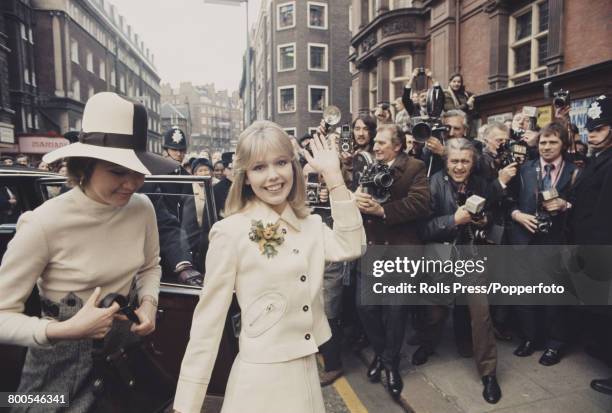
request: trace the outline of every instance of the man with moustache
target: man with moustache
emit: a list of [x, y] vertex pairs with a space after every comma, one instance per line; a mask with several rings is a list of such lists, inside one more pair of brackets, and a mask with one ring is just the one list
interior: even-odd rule
[[[430, 179], [430, 186], [432, 216], [420, 226], [420, 235], [423, 241], [429, 244], [439, 244], [470, 245], [474, 243], [473, 231], [476, 227], [481, 228], [487, 226], [488, 218], [474, 218], [463, 205], [464, 199], [470, 195], [478, 195], [492, 202], [500, 195], [490, 192], [486, 180], [473, 174], [478, 157], [477, 151], [473, 144], [465, 138], [456, 138], [447, 141], [445, 147], [445, 169], [434, 174]], [[468, 322], [471, 318], [471, 344], [478, 372], [483, 384], [483, 398], [490, 403], [497, 403], [501, 397], [501, 390], [496, 378], [497, 350], [486, 294], [467, 294], [466, 298], [469, 311]], [[435, 304], [427, 307], [426, 327], [422, 335], [421, 344], [412, 357], [412, 364], [419, 365], [426, 363], [441, 341], [444, 323], [448, 315], [448, 306]]]

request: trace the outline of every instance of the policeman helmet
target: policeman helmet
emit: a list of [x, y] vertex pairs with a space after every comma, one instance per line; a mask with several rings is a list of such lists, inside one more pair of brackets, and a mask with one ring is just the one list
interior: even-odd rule
[[586, 127], [588, 131], [592, 131], [601, 126], [607, 125], [611, 125], [612, 117], [612, 98], [602, 95], [591, 103], [587, 111], [587, 116]]
[[185, 135], [183, 131], [177, 127], [173, 127], [165, 131], [162, 148], [167, 149], [186, 150], [187, 146], [187, 143]]

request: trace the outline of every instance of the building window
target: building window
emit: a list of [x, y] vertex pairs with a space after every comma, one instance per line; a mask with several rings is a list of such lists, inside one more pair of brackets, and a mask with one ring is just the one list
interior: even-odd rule
[[39, 125], [39, 118], [38, 114], [34, 114], [34, 129], [38, 129], [40, 128]]
[[119, 78], [119, 88], [121, 93], [125, 93], [125, 77], [122, 75], [120, 75]]
[[308, 97], [308, 104], [309, 112], [322, 112], [328, 104], [328, 86], [310, 86], [309, 84], [308, 88], [309, 92]]
[[377, 90], [377, 82], [378, 80], [377, 75], [377, 71], [378, 70], [374, 69], [369, 73], [369, 104], [370, 108], [374, 108], [376, 105], [378, 101]]
[[323, 3], [312, 2], [308, 2], [308, 27], [316, 29], [328, 29], [327, 18], [327, 4]]
[[99, 66], [99, 75], [100, 79], [105, 80], [106, 80], [106, 66], [104, 61], [100, 61]]
[[30, 80], [30, 74], [28, 68], [24, 68], [24, 83], [29, 85], [31, 83]]
[[308, 69], [312, 71], [328, 71], [328, 47], [326, 44], [308, 43]]
[[88, 90], [88, 99], [92, 97], [95, 93], [95, 88], [90, 86]]
[[278, 72], [288, 71], [295, 70], [296, 66], [296, 43], [291, 43], [289, 44], [283, 44], [278, 46], [278, 55], [277, 59], [278, 61]]
[[380, 6], [380, 0], [368, 0], [368, 11], [369, 21], [371, 21], [375, 19], [377, 15], [378, 10]]
[[277, 5], [277, 30], [289, 29], [295, 27], [295, 2], [290, 2]]
[[296, 89], [295, 84], [291, 86], [284, 86], [278, 88], [278, 113], [288, 113], [295, 112], [296, 108]]
[[290, 136], [296, 137], [296, 128], [284, 128], [283, 130]]
[[115, 87], [116, 85], [116, 74], [115, 70], [111, 70], [110, 76], [110, 80], [111, 86]]
[[29, 128], [33, 128], [33, 119], [32, 114], [29, 110], [27, 113], [27, 127]]
[[78, 44], [75, 40], [72, 40], [71, 43], [71, 58], [72, 62], [79, 64]]
[[31, 73], [32, 83], [32, 85], [36, 87], [37, 85], [36, 78], [36, 74], [33, 70]]
[[413, 7], [413, 1], [411, 0], [391, 0], [390, 3], [390, 10], [393, 10], [403, 8], [409, 8]]
[[546, 64], [548, 44], [548, 0], [536, 2], [520, 10], [511, 16], [509, 27], [509, 64], [510, 86], [524, 83], [546, 77]]
[[28, 39], [31, 44], [34, 44], [33, 33], [32, 28], [29, 28], [28, 31]]
[[20, 23], [20, 27], [21, 35], [22, 39], [27, 41], [28, 40], [26, 28], [24, 24], [22, 23]]
[[93, 57], [92, 53], [88, 51], [86, 55], [86, 69], [92, 73], [94, 73], [93, 64]]
[[73, 99], [79, 101], [81, 100], [80, 88], [80, 84], [79, 80], [74, 80], [72, 84], [73, 95]]
[[406, 84], [410, 76], [412, 69], [412, 63], [410, 54], [403, 56], [399, 56], [392, 59], [390, 63], [390, 100], [392, 101], [398, 97], [402, 96], [405, 84]]

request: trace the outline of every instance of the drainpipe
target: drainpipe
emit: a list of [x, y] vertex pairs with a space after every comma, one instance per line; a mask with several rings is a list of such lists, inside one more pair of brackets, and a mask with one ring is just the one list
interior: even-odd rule
[[461, 0], [455, 0], [455, 23], [456, 21], [455, 30], [455, 60], [454, 64], [455, 68], [454, 72], [460, 73], [461, 68], [460, 61], [460, 6]]

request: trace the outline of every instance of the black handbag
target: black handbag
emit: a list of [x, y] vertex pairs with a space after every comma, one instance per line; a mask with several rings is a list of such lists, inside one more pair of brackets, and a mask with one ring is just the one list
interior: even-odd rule
[[[175, 389], [175, 383], [171, 376], [167, 374], [159, 363], [154, 358], [154, 351], [147, 339], [109, 350], [104, 347], [104, 340], [94, 340], [92, 357], [93, 355], [94, 393], [96, 397], [96, 411], [113, 412], [133, 412], [152, 413], [165, 411], [171, 404]], [[101, 303], [101, 307], [109, 307], [115, 301], [119, 303], [121, 312], [131, 320], [138, 320], [124, 296], [120, 296], [107, 299], [108, 295]]]

